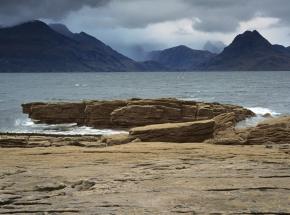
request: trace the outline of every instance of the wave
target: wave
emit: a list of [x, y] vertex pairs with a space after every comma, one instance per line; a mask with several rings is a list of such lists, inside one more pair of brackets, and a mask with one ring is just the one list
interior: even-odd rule
[[281, 113], [279, 113], [268, 108], [260, 107], [248, 107], [246, 108], [254, 112], [257, 115], [254, 117], [248, 118], [243, 121], [239, 122], [236, 126], [238, 128], [243, 128], [253, 126], [255, 126], [262, 121], [265, 120], [265, 115], [268, 114], [269, 114], [274, 117], [281, 115]]
[[260, 107], [248, 107], [248, 109], [249, 109], [255, 113], [256, 115], [260, 115], [271, 114], [273, 116], [277, 116], [281, 114], [279, 113], [274, 111], [268, 108]]
[[85, 126], [79, 126], [78, 127], [76, 123], [62, 124], [54, 124], [50, 125], [46, 124], [38, 124], [34, 123], [31, 119], [27, 118], [23, 119], [17, 119], [15, 122], [15, 128], [8, 131], [8, 132], [25, 133], [33, 133], [52, 134], [73, 135], [104, 135], [111, 134], [128, 133], [125, 131], [118, 130], [104, 129], [97, 129]]

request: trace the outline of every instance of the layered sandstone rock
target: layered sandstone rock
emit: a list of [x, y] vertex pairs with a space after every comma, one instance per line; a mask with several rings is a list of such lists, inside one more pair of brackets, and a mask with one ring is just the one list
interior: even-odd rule
[[201, 121], [190, 122], [180, 123], [169, 123], [150, 125], [142, 127], [138, 127], [134, 128], [129, 131], [129, 136], [140, 139], [141, 141], [148, 142], [160, 141], [161, 142], [203, 142], [203, 141], [213, 137], [214, 132], [215, 124], [214, 120], [203, 120]]
[[111, 113], [115, 110], [122, 107], [127, 105], [126, 101], [115, 100], [117, 101], [100, 101], [86, 102], [85, 104], [84, 115], [85, 117], [82, 123], [84, 125], [97, 128], [107, 128], [116, 127], [112, 124], [111, 119]]
[[[101, 141], [100, 142], [101, 137], [99, 136], [86, 135], [84, 136], [78, 135], [80, 136], [70, 136], [58, 135], [36, 134], [0, 134], [0, 147], [7, 148], [22, 148], [45, 147], [51, 147], [70, 146], [93, 147], [103, 147], [107, 145]], [[111, 143], [111, 145], [116, 145], [112, 143]]]
[[84, 116], [86, 105], [84, 102], [70, 102], [72, 103], [65, 102], [62, 102], [58, 103], [33, 103], [23, 104], [22, 106], [23, 108], [23, 112], [29, 114], [29, 118], [39, 121], [43, 123], [51, 124], [70, 123], [75, 123], [82, 124], [84, 120], [85, 116]]
[[[261, 122], [257, 126], [240, 129], [235, 129], [232, 127], [225, 128], [225, 126], [223, 130], [218, 130], [218, 126], [216, 129], [215, 138], [208, 141], [212, 143], [219, 144], [237, 145], [244, 144], [250, 145], [263, 144], [265, 145], [270, 144], [290, 144], [290, 116], [285, 116], [283, 117], [272, 118]], [[225, 125], [224, 123], [220, 125]]]
[[290, 117], [278, 117], [280, 118], [276, 118], [268, 119], [262, 122], [255, 127], [253, 128], [248, 129], [246, 137], [248, 145], [249, 144], [283, 144], [290, 143]]
[[111, 120], [113, 124], [121, 126], [129, 127], [133, 126], [146, 125], [155, 124], [156, 122], [160, 123], [175, 122], [182, 118], [182, 113], [180, 108], [169, 107], [160, 105], [130, 105], [114, 110], [111, 114]]
[[136, 99], [126, 100], [104, 101], [63, 102], [55, 103], [34, 103], [22, 104], [23, 112], [29, 114], [30, 118], [41, 123], [55, 124], [64, 123], [76, 123], [97, 128], [132, 128], [137, 126], [141, 126], [153, 124], [187, 122], [211, 119], [221, 114], [228, 113], [234, 113], [235, 121], [237, 122], [243, 120], [248, 117], [254, 116], [253, 112], [240, 106], [215, 103], [209, 103], [190, 101], [185, 101], [169, 98], [165, 99]]
[[191, 143], [203, 142], [226, 145], [257, 145], [290, 144], [290, 117], [282, 117], [269, 119], [262, 122], [256, 126], [240, 129], [236, 129], [234, 126], [235, 122], [234, 113], [226, 113], [218, 116], [213, 119], [180, 123], [167, 123], [136, 127], [129, 130], [129, 133], [124, 133], [112, 135], [100, 136], [90, 136], [92, 135], [78, 136], [50, 135], [42, 134], [0, 134], [0, 147], [19, 147], [23, 148], [42, 147], [47, 147], [70, 146], [68, 145], [87, 147], [101, 147], [124, 144], [131, 142], [173, 142], [180, 143], [184, 142]]
[[236, 115], [234, 112], [229, 112], [231, 113], [224, 113], [217, 116], [213, 118], [215, 122], [216, 125], [215, 130], [216, 133], [230, 128], [234, 127], [237, 122]]

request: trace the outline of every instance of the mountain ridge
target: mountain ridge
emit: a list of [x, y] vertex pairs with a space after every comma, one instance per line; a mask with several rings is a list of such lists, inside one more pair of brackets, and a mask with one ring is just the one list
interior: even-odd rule
[[54, 30], [45, 23], [37, 20], [29, 22], [23, 23], [12, 27], [0, 28], [0, 71], [3, 72], [86, 72], [108, 72], [113, 71], [117, 72], [124, 71], [143, 71], [159, 69], [161, 68], [154, 65], [149, 62], [143, 63], [139, 63], [119, 53], [99, 40], [83, 32], [78, 34], [72, 33], [68, 30], [66, 35], [60, 33]]
[[265, 71], [274, 70], [290, 70], [290, 52], [283, 46], [272, 45], [269, 41], [262, 36], [258, 31], [254, 30], [255, 31], [247, 31], [242, 34], [237, 35], [234, 39], [232, 43], [228, 46], [224, 48], [223, 52], [211, 59], [204, 67], [205, 70], [222, 70], [245, 71], [256, 71], [267, 70]]
[[237, 35], [229, 45], [225, 47], [221, 53], [217, 54], [204, 50], [197, 50], [181, 45], [162, 50], [158, 50], [150, 52], [147, 57], [148, 61], [142, 62], [137, 62], [123, 55], [96, 38], [84, 32], [76, 33], [71, 32], [65, 25], [59, 24], [49, 24], [36, 20], [9, 27], [4, 27], [0, 28], [0, 72], [111, 72], [134, 71], [249, 71], [290, 70], [290, 46], [286, 47], [276, 44], [272, 44], [257, 31], [245, 31], [244, 33]]

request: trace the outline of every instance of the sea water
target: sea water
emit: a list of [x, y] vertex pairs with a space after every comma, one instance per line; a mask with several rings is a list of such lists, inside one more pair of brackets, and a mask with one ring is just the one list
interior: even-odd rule
[[23, 103], [37, 101], [69, 101], [95, 99], [93, 100], [103, 99], [110, 100], [114, 99], [141, 98], [155, 98], [174, 97], [179, 99], [236, 104], [241, 105], [250, 109], [258, 115], [256, 118], [248, 120], [239, 124], [239, 126], [252, 125], [261, 120], [263, 114], [270, 113], [275, 116], [283, 114], [290, 114], [290, 72], [276, 72], [143, 72], [103, 73], [0, 73], [0, 132], [30, 132], [49, 133], [72, 134], [103, 134], [121, 132], [110, 130], [100, 130], [87, 127], [79, 127], [74, 124], [51, 125], [41, 124], [35, 124], [24, 114], [22, 114], [21, 105]]

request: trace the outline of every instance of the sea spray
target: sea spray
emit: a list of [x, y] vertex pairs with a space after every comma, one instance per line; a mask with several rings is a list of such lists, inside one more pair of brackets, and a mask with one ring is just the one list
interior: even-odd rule
[[268, 108], [262, 107], [246, 107], [250, 110], [252, 111], [257, 115], [254, 117], [248, 118], [245, 120], [238, 123], [236, 127], [238, 128], [242, 128], [246, 127], [255, 126], [266, 118], [265, 115], [268, 114], [273, 117], [281, 115], [281, 114], [272, 110]]
[[7, 131], [8, 132], [23, 133], [32, 133], [53, 134], [74, 135], [104, 135], [111, 134], [128, 133], [125, 131], [118, 130], [104, 129], [95, 129], [90, 127], [84, 126], [79, 126], [78, 127], [76, 123], [60, 124], [54, 124], [50, 125], [42, 123], [41, 124], [35, 123], [30, 119], [28, 118], [20, 118], [15, 120], [15, 129]]

